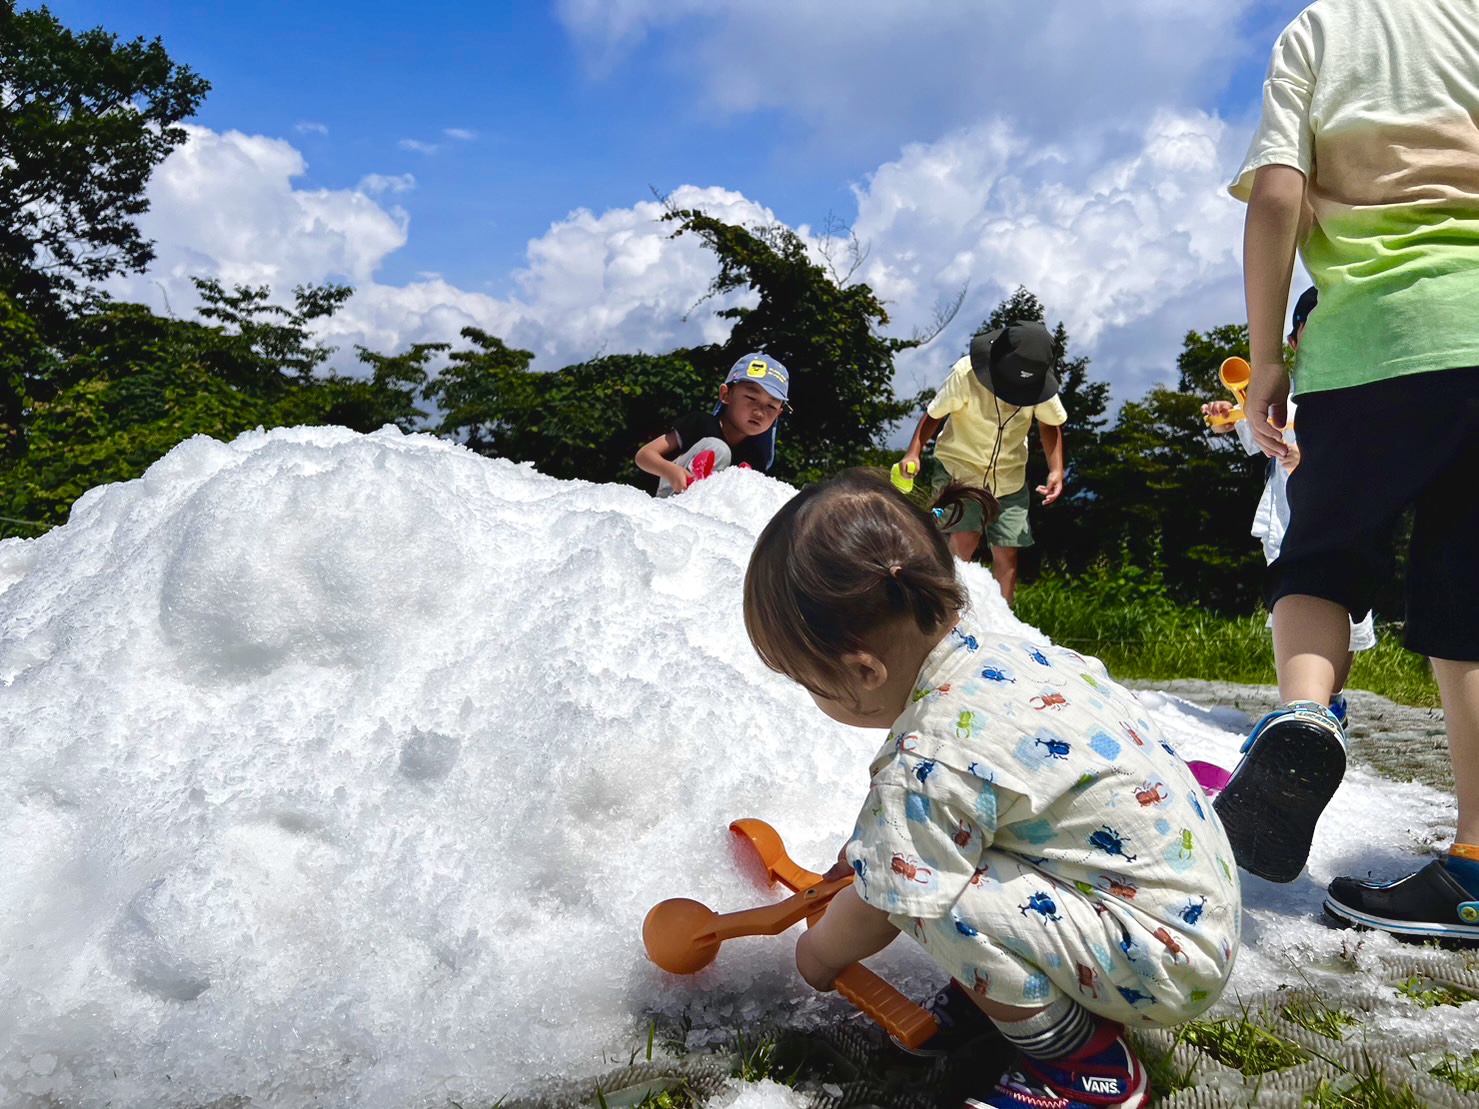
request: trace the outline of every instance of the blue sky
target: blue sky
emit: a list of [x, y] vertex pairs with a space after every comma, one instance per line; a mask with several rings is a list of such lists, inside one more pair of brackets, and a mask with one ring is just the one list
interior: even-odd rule
[[[165, 287], [181, 302], [185, 270], [290, 281], [348, 277], [365, 290], [336, 338], [383, 347], [455, 333], [455, 326], [474, 321], [533, 348], [548, 367], [603, 349], [650, 349], [715, 335], [710, 322], [680, 319], [706, 283], [703, 259], [651, 226], [651, 189], [813, 231], [832, 213], [856, 225], [871, 251], [864, 277], [889, 299], [901, 331], [926, 324], [932, 304], [969, 281], [963, 332], [1019, 281], [1034, 287], [1126, 389], [1165, 375], [1184, 330], [1226, 322], [1236, 305], [1235, 241], [1237, 213], [1216, 197], [1216, 176], [1234, 169], [1256, 118], [1262, 72], [1275, 33], [1304, 5], [1286, 0], [1118, 0], [1109, 6], [1078, 0], [809, 0], [561, 0], [557, 3], [216, 0], [57, 0], [48, 6], [65, 24], [161, 38], [172, 56], [212, 81], [192, 142], [201, 160], [186, 174], [182, 155], [160, 175], [146, 230], [161, 242], [157, 272], [124, 288], [144, 300]], [[1216, 174], [1203, 157], [1157, 159], [1167, 125], [1215, 146]], [[923, 381], [950, 352], [942, 347], [908, 372]], [[991, 200], [975, 204], [968, 173]], [[1165, 266], [1162, 289], [1143, 270]]]

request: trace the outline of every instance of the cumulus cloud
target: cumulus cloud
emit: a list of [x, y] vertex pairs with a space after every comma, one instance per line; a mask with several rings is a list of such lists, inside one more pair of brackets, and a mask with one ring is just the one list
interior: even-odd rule
[[[646, 40], [667, 66], [683, 74], [707, 109], [732, 114], [774, 108], [809, 125], [818, 142], [875, 148], [945, 134], [991, 114], [1012, 119], [1030, 135], [1056, 135], [1130, 122], [1132, 129], [1164, 105], [1205, 105], [1239, 64], [1267, 49], [1267, 37], [1249, 43], [1240, 34], [1241, 25], [1268, 0], [1120, 0], [1104, 4], [1070, 0], [1037, 0], [1027, 18], [1016, 0], [911, 4], [885, 0], [559, 0], [558, 16], [595, 73], [609, 72]], [[930, 135], [919, 135], [920, 120], [930, 120]]]
[[1242, 209], [1221, 188], [1241, 152], [1241, 136], [1230, 136], [1225, 122], [1204, 113], [1164, 113], [1144, 127], [1124, 155], [1106, 158], [1095, 145], [1043, 146], [1001, 120], [961, 130], [936, 143], [912, 145], [857, 188], [856, 233], [873, 248], [861, 275], [905, 319], [923, 318], [931, 305], [969, 282], [970, 290], [957, 322], [934, 346], [900, 358], [901, 389], [935, 383], [977, 324], [1015, 287], [1022, 284], [1038, 295], [1053, 320], [1063, 319], [1079, 350], [1096, 353], [1097, 370], [1136, 392], [1154, 378], [1168, 376], [1186, 330], [1242, 318], [1238, 257]]
[[328, 126], [320, 122], [308, 121], [300, 121], [295, 126], [295, 132], [302, 134], [308, 134], [310, 133], [322, 135], [326, 135], [330, 132]]
[[403, 149], [431, 156], [440, 150], [440, 145], [409, 138], [403, 138], [398, 141], [398, 146]]
[[472, 141], [477, 138], [477, 132], [466, 128], [457, 128], [443, 128], [443, 134], [447, 137], [454, 140], [463, 142]]
[[[1034, 290], [1123, 399], [1172, 374], [1183, 333], [1242, 318], [1237, 256], [1241, 210], [1221, 189], [1243, 147], [1222, 120], [1202, 112], [1161, 112], [1131, 137], [1126, 152], [1111, 156], [1092, 142], [1043, 145], [1003, 120], [959, 129], [936, 142], [912, 144], [856, 187], [856, 233], [870, 252], [859, 274], [889, 304], [894, 334], [907, 335], [928, 323], [935, 305], [968, 284], [968, 296], [955, 324], [933, 344], [900, 357], [899, 389], [906, 392], [937, 382], [980, 320], [1019, 283]], [[526, 265], [513, 275], [514, 294], [502, 298], [458, 287], [434, 273], [397, 286], [374, 279], [383, 260], [407, 242], [410, 217], [385, 201], [415, 184], [410, 176], [367, 175], [353, 190], [311, 190], [294, 187], [306, 168], [301, 153], [282, 140], [192, 128], [189, 142], [163, 164], [150, 186], [152, 211], [140, 222], [160, 254], [151, 273], [115, 283], [114, 292], [157, 304], [166, 293], [176, 311], [195, 303], [188, 275], [216, 276], [229, 283], [269, 283], [283, 296], [295, 284], [333, 279], [353, 282], [358, 291], [323, 332], [329, 342], [390, 352], [419, 341], [455, 340], [461, 328], [475, 325], [536, 354], [536, 368], [552, 369], [604, 353], [663, 350], [725, 339], [729, 325], [714, 314], [732, 301], [701, 303], [716, 269], [712, 255], [692, 236], [673, 239], [660, 202], [649, 199], [599, 212], [581, 208], [556, 221], [526, 248]], [[673, 191], [671, 201], [741, 225], [774, 222], [770, 209], [730, 189], [685, 185]], [[815, 252], [821, 237], [804, 226], [796, 230]]]
[[284, 291], [297, 282], [332, 279], [358, 284], [370, 282], [381, 259], [407, 242], [408, 215], [398, 207], [385, 208], [362, 190], [295, 189], [293, 180], [305, 174], [306, 164], [301, 152], [284, 140], [232, 131], [221, 133], [198, 127], [187, 127], [188, 140], [159, 166], [149, 184], [150, 210], [138, 220], [143, 235], [156, 243], [156, 260], [146, 276], [117, 280], [110, 287], [115, 294], [139, 296], [158, 284], [168, 290], [175, 307], [195, 301], [188, 280], [189, 275], [213, 276], [229, 284], [269, 284]]

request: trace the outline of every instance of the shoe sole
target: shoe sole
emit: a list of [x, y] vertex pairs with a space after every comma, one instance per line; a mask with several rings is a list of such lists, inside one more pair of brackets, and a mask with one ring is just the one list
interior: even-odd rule
[[1343, 743], [1327, 729], [1294, 718], [1271, 725], [1255, 742], [1212, 805], [1225, 827], [1237, 864], [1246, 871], [1273, 882], [1287, 883], [1299, 876], [1307, 861], [1317, 821], [1343, 779], [1347, 760]]
[[1345, 924], [1357, 927], [1387, 932], [1397, 936], [1425, 939], [1458, 940], [1467, 943], [1479, 943], [1479, 926], [1432, 924], [1423, 924], [1378, 916], [1353, 909], [1327, 896], [1322, 907], [1328, 915]]

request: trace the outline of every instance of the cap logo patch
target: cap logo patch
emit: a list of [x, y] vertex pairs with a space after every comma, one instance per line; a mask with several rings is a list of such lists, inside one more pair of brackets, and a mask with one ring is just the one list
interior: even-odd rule
[[766, 376], [769, 371], [768, 363], [758, 360], [751, 361], [747, 369], [748, 377], [761, 378]]

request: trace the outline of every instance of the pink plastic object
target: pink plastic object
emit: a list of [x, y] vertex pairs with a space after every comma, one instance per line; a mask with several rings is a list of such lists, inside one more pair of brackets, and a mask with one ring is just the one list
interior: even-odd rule
[[707, 450], [699, 453], [692, 459], [690, 467], [694, 480], [701, 480], [705, 479], [713, 474], [716, 458], [715, 451]]
[[1231, 772], [1215, 765], [1202, 761], [1189, 761], [1188, 765], [1197, 781], [1207, 796], [1214, 797], [1226, 787], [1231, 777]]

